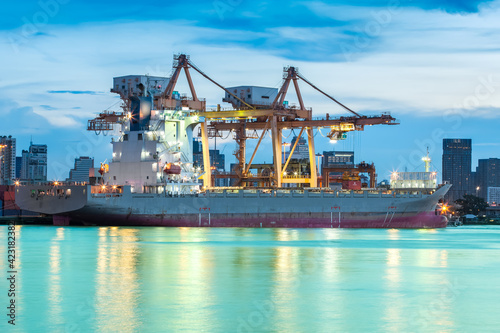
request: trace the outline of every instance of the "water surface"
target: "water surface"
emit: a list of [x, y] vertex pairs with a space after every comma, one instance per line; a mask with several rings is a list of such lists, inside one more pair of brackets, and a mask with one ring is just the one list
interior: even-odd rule
[[[2, 311], [0, 331], [29, 332], [338, 332], [496, 332], [500, 326], [498, 311], [500, 292], [500, 227], [463, 227], [431, 230], [315, 229], [167, 228], [155, 228], [19, 226], [17, 232], [16, 327], [9, 325]], [[0, 226], [0, 267], [2, 274], [0, 289], [0, 304], [3, 309], [8, 305], [6, 275], [7, 270], [7, 226]]]

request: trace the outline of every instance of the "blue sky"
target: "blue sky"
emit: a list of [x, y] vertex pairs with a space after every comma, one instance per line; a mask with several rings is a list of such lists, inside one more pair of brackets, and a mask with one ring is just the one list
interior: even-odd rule
[[[473, 165], [481, 158], [500, 157], [500, 140], [498, 136], [500, 97], [500, 49], [499, 28], [500, 1], [357, 1], [355, 5], [348, 1], [250, 1], [240, 0], [139, 2], [113, 1], [42, 0], [18, 3], [10, 2], [3, 5], [0, 26], [1, 63], [0, 72], [0, 135], [12, 135], [18, 139], [18, 154], [28, 147], [31, 135], [35, 143], [47, 143], [49, 147], [49, 179], [65, 178], [75, 156], [90, 155], [102, 162], [112, 154], [109, 139], [85, 131], [86, 119], [118, 102], [118, 98], [109, 92], [113, 76], [133, 74], [169, 75], [173, 53], [190, 53], [192, 61], [225, 86], [247, 84], [280, 87], [282, 66], [296, 65], [304, 76], [358, 112], [369, 115], [388, 111], [402, 122], [400, 126], [373, 126], [333, 146], [325, 139], [317, 139], [317, 151], [354, 149], [357, 161], [376, 162], [380, 179], [386, 178], [391, 170], [406, 168], [411, 171], [421, 168], [418, 158], [429, 145], [434, 166], [441, 170], [442, 137], [473, 138]], [[327, 113], [342, 115], [343, 111], [315, 92], [303, 85], [304, 100], [317, 116]], [[223, 95], [219, 89], [193, 73], [198, 96], [206, 97], [209, 105], [219, 104]], [[233, 162], [234, 143], [218, 143], [218, 148], [224, 149], [228, 162]], [[185, 81], [181, 80], [178, 90], [188, 92]], [[270, 157], [258, 153], [258, 160], [270, 162]]]

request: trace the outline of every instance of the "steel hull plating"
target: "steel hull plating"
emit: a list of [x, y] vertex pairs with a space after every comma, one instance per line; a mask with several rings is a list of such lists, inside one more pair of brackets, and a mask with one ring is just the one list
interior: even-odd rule
[[75, 187], [71, 188], [71, 196], [60, 198], [53, 196], [29, 197], [29, 193], [34, 193], [32, 188], [20, 188], [18, 204], [24, 208], [54, 215], [54, 224], [65, 225], [71, 223], [81, 223], [89, 225], [167, 226], [178, 227], [254, 227], [307, 228], [437, 228], [446, 227], [447, 219], [435, 213], [436, 204], [448, 190], [449, 186], [444, 186], [431, 195], [373, 192], [297, 191], [291, 190], [264, 192], [260, 191], [210, 192], [194, 195], [173, 197], [162, 194], [145, 194], [131, 193], [128, 187], [121, 193], [91, 193], [91, 188]]
[[125, 216], [123, 215], [101, 215], [97, 221], [95, 215], [90, 215], [78, 214], [85, 225], [148, 226], [189, 227], [238, 227], [261, 228], [444, 228], [447, 224], [447, 219], [443, 216], [437, 216], [433, 213], [421, 213], [412, 216], [404, 215], [393, 216], [392, 218], [386, 218], [384, 214], [377, 214], [382, 216], [358, 216], [355, 214], [344, 214], [340, 221], [336, 219], [332, 219], [324, 214], [303, 214], [309, 216], [299, 217], [295, 214], [263, 214], [258, 217], [229, 217], [225, 215], [214, 214], [209, 217], [205, 216], [201, 218], [196, 214], [182, 216], [174, 218], [168, 216], [148, 215]]

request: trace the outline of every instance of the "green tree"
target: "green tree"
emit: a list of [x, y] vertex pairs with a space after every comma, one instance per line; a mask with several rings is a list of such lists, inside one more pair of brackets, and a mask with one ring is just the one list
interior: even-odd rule
[[455, 201], [455, 203], [461, 207], [457, 210], [461, 216], [469, 214], [476, 215], [480, 212], [485, 210], [488, 206], [484, 199], [476, 196], [472, 195], [465, 194], [463, 198]]

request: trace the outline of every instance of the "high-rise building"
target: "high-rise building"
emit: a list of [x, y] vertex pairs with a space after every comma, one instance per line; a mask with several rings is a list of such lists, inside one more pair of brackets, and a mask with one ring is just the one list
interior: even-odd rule
[[16, 159], [16, 179], [21, 179], [22, 160], [22, 155], [21, 157], [17, 156]]
[[221, 152], [217, 149], [218, 150], [211, 150], [213, 149], [209, 150], [209, 154], [211, 166], [216, 168], [219, 171], [225, 171], [225, 155], [220, 153]]
[[202, 145], [201, 140], [194, 138], [193, 141], [193, 163], [194, 167], [198, 167], [203, 168], [203, 162], [202, 149]]
[[453, 202], [458, 199], [462, 198], [464, 194], [471, 194], [473, 185], [471, 180], [472, 144], [472, 139], [443, 139], [442, 175], [443, 181], [453, 185], [445, 197], [449, 202]]
[[[218, 172], [225, 172], [225, 155], [218, 150], [210, 149], [209, 152], [209, 159], [211, 167]], [[202, 144], [200, 140], [194, 139], [193, 142], [193, 163], [194, 167], [199, 167], [203, 170], [203, 163]], [[218, 187], [224, 186], [228, 186], [229, 182], [229, 179], [221, 178], [215, 178], [214, 185]]]
[[16, 139], [11, 136], [1, 136], [0, 139], [0, 185], [11, 185], [15, 182], [16, 176]]
[[29, 151], [27, 150], [22, 150], [21, 157], [21, 164], [20, 179], [23, 180], [28, 180], [29, 178], [28, 174], [29, 166], [28, 168], [29, 156]]
[[297, 136], [294, 136], [288, 148], [288, 151], [285, 152], [285, 162], [287, 160], [291, 150], [295, 144], [296, 141], [298, 140], [296, 147], [292, 155], [292, 159], [298, 160], [309, 159], [309, 148], [306, 139], [303, 137], [298, 138]]
[[[209, 154], [210, 165], [215, 168], [219, 171], [225, 171], [225, 155], [218, 150], [210, 149]], [[193, 163], [195, 167], [201, 167], [203, 170], [203, 164], [202, 145], [201, 141], [194, 139], [193, 142]]]
[[94, 159], [86, 156], [81, 156], [83, 157], [76, 158], [74, 168], [70, 170], [69, 175], [68, 181], [79, 182], [89, 182], [89, 178], [90, 170], [94, 168]]
[[33, 181], [47, 181], [47, 145], [41, 144], [33, 144], [31, 141], [30, 146], [28, 151], [24, 150], [22, 152], [21, 172], [20, 177], [22, 180]]
[[487, 201], [488, 199], [488, 187], [500, 187], [500, 159], [496, 158], [490, 158], [488, 159], [479, 159], [475, 174], [475, 180], [474, 184], [477, 188], [472, 193], [476, 194], [480, 197]]
[[487, 196], [487, 201], [490, 206], [496, 206], [500, 205], [500, 187], [488, 187]]

